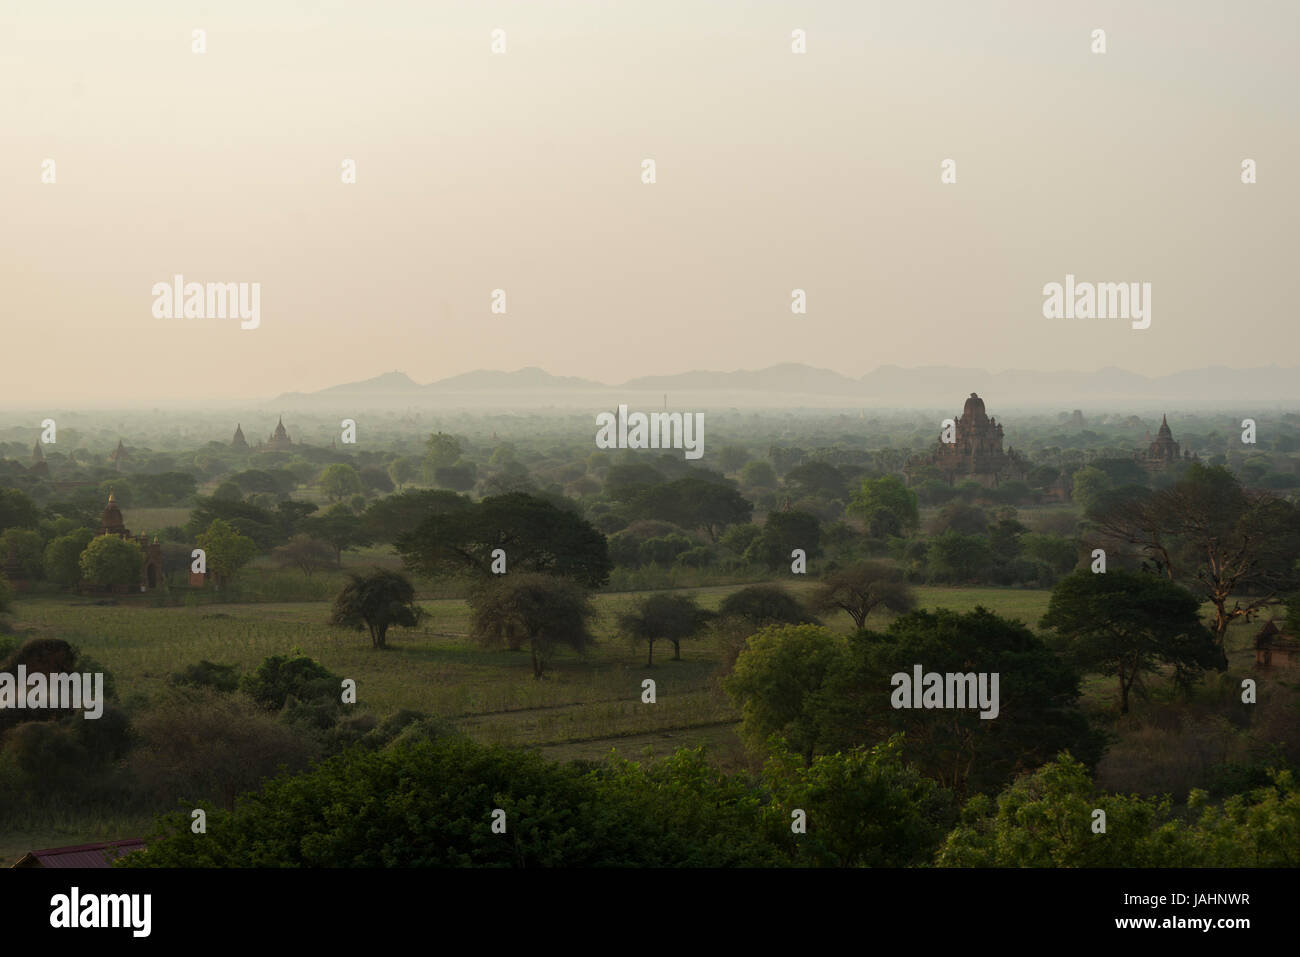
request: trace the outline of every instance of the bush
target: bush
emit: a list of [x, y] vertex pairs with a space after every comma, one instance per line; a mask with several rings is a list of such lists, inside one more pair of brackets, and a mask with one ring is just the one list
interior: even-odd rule
[[215, 664], [205, 659], [199, 663], [189, 666], [181, 672], [172, 674], [171, 679], [174, 684], [192, 687], [210, 687], [219, 692], [234, 692], [239, 686], [238, 666]]

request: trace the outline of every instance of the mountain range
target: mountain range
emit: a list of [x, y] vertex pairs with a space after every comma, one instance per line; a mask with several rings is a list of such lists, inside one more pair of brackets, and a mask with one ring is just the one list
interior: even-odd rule
[[320, 404], [332, 401], [416, 405], [435, 400], [498, 398], [597, 400], [635, 393], [674, 393], [674, 406], [686, 395], [717, 399], [712, 404], [793, 404], [782, 399], [798, 398], [802, 404], [841, 405], [949, 406], [975, 391], [1004, 407], [1009, 404], [1057, 406], [1066, 402], [1204, 402], [1300, 401], [1300, 368], [1272, 366], [1236, 370], [1220, 365], [1152, 377], [1110, 366], [1093, 372], [1010, 370], [994, 373], [979, 369], [933, 365], [908, 369], [886, 364], [855, 379], [832, 370], [795, 363], [784, 363], [758, 370], [702, 371], [639, 377], [617, 384], [551, 374], [533, 366], [514, 371], [478, 370], [422, 384], [397, 371], [308, 393], [285, 393], [273, 400], [280, 405]]

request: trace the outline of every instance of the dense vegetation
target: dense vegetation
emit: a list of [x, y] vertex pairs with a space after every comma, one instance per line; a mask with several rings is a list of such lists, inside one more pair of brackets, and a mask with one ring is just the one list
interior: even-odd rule
[[[829, 865], [1294, 864], [1299, 807], [1293, 775], [1300, 753], [1300, 707], [1290, 683], [1250, 672], [1249, 639], [1261, 618], [1287, 621], [1286, 599], [1300, 588], [1296, 421], [1270, 422], [1270, 445], [1245, 454], [1205, 423], [1188, 422], [1183, 440], [1224, 453], [1155, 474], [1136, 468], [1129, 450], [1141, 424], [1117, 417], [1093, 427], [1039, 420], [1015, 440], [1032, 460], [1028, 479], [991, 489], [901, 473], [908, 451], [930, 444], [930, 426], [911, 418], [789, 417], [782, 428], [731, 418], [706, 466], [674, 454], [593, 453], [553, 420], [479, 428], [384, 436], [364, 450], [300, 444], [291, 452], [250, 452], [213, 442], [197, 450], [165, 437], [113, 469], [65, 429], [43, 472], [0, 459], [0, 554], [15, 581], [0, 576], [0, 672], [30, 660], [110, 674], [104, 719], [9, 711], [0, 727], [0, 825], [13, 834], [117, 838], [177, 804], [209, 808], [207, 835], [193, 835], [187, 814], [157, 824], [167, 836], [130, 864]], [[998, 672], [1003, 690], [998, 716], [892, 708], [890, 679], [919, 663], [936, 672]], [[138, 594], [139, 547], [96, 532], [109, 487], [133, 528], [162, 542], [164, 587]], [[187, 586], [193, 549], [205, 550], [209, 586]], [[632, 763], [607, 751], [653, 745], [658, 756]], [[1242, 702], [1242, 676], [1259, 678], [1256, 703]], [[1107, 811], [1105, 839], [1089, 830], [1094, 809]], [[640, 698], [645, 676], [659, 684], [657, 703]], [[493, 808], [505, 810], [507, 833], [491, 831]], [[1074, 488], [1073, 504], [1052, 500], [1062, 482]], [[0, 444], [15, 459], [31, 448]]]

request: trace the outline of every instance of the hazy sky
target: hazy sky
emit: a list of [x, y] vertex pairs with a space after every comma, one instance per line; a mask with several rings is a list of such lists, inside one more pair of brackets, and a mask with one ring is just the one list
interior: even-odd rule
[[[1295, 256], [1300, 184], [1300, 5], [1292, 2], [712, 2], [705, 0], [390, 2], [6, 0], [0, 22], [0, 402], [266, 397], [402, 370], [422, 382], [474, 369], [528, 366], [615, 383], [639, 375], [805, 362], [857, 376], [881, 364], [1090, 370], [1110, 364], [1152, 375], [1221, 362], [1235, 367], [1299, 361]], [[1042, 287], [1070, 273], [1080, 280], [1153, 283], [1152, 327], [1137, 332], [1124, 320], [1045, 320]], [[189, 281], [261, 283], [260, 328], [242, 331], [237, 320], [154, 318], [151, 287], [179, 272]], [[808, 315], [790, 313], [791, 289], [807, 290]], [[506, 290], [508, 314], [490, 314], [492, 289]], [[1258, 162], [1258, 184], [1241, 184], [1242, 159]], [[357, 184], [339, 182], [343, 159], [356, 159]], [[940, 184], [943, 159], [957, 161], [957, 184]], [[793, 29], [807, 31], [807, 54], [791, 54]], [[193, 29], [207, 30], [207, 53], [191, 53]], [[640, 182], [644, 158], [657, 162], [657, 184]], [[1106, 30], [1106, 54], [1090, 53], [1093, 29]], [[493, 29], [506, 31], [506, 54], [490, 53]], [[44, 159], [56, 161], [56, 184], [40, 183]]]

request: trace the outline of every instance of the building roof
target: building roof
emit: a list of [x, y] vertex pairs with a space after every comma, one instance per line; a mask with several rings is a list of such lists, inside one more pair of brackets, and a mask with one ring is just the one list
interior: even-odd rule
[[111, 489], [106, 507], [101, 516], [101, 534], [103, 529], [113, 529], [124, 528], [124, 520], [120, 509], [116, 503], [114, 494]]
[[116, 841], [30, 851], [12, 866], [18, 868], [40, 867], [45, 868], [109, 868], [113, 860], [125, 854], [142, 849], [146, 846], [142, 839], [125, 839]]

